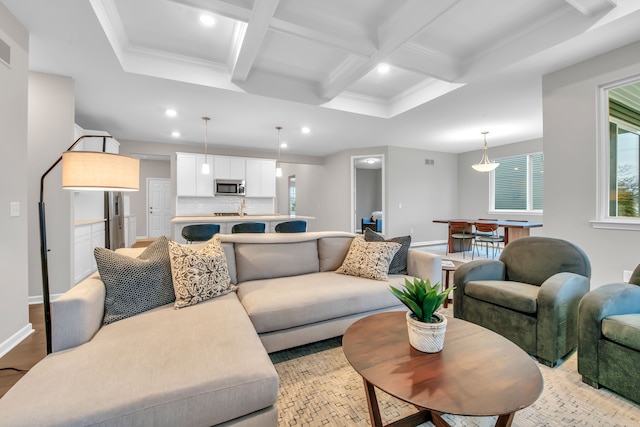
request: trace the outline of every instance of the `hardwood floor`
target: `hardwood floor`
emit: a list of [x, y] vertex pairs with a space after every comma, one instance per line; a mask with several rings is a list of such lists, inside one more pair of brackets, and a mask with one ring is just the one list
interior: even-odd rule
[[[46, 339], [44, 329], [44, 317], [42, 304], [34, 304], [29, 306], [29, 318], [35, 331], [18, 345], [0, 359], [0, 397], [2, 397], [29, 369], [46, 356]], [[22, 372], [5, 368], [13, 368], [21, 370]]]

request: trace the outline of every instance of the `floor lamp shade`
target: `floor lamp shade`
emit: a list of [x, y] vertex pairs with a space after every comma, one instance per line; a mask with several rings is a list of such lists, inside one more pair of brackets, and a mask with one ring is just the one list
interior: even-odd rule
[[139, 191], [139, 159], [111, 153], [84, 151], [67, 151], [62, 154], [62, 188], [73, 190], [125, 191]]

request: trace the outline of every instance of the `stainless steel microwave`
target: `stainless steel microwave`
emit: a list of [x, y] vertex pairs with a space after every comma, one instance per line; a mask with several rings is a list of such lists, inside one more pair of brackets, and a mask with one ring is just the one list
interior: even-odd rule
[[218, 196], [228, 195], [231, 196], [235, 195], [240, 196], [245, 196], [245, 181], [243, 180], [219, 179], [215, 179], [215, 195]]

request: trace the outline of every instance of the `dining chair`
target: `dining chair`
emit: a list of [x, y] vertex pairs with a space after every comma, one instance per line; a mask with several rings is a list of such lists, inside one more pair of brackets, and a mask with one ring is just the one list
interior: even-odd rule
[[472, 252], [472, 259], [473, 259], [475, 250], [478, 249], [478, 255], [480, 255], [480, 249], [478, 248], [478, 244], [485, 246], [487, 258], [488, 258], [488, 247], [490, 243], [492, 247], [492, 259], [495, 259], [496, 252], [496, 248], [499, 248], [500, 243], [504, 243], [504, 236], [498, 235], [498, 225], [490, 223], [477, 222], [473, 224], [475, 228], [474, 250]]
[[[470, 247], [472, 251], [472, 257], [473, 255], [473, 241], [475, 237], [472, 231], [472, 225], [465, 221], [453, 221], [449, 223], [449, 234], [451, 242], [451, 246], [454, 250], [455, 238], [461, 242], [460, 250], [459, 251], [463, 253], [463, 260], [465, 257], [467, 247]], [[449, 250], [449, 245], [448, 243], [446, 253], [448, 256]]]
[[245, 223], [240, 223], [233, 225], [231, 230], [232, 234], [239, 233], [265, 233], [265, 223], [257, 222], [243, 222]]
[[181, 234], [184, 239], [189, 243], [206, 241], [212, 238], [216, 234], [220, 232], [220, 224], [195, 224], [183, 227]]

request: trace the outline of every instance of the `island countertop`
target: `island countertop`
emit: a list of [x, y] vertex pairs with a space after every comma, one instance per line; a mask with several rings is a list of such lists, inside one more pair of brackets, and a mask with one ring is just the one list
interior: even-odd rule
[[223, 215], [219, 216], [215, 215], [211, 215], [201, 216], [202, 215], [192, 216], [188, 215], [176, 216], [170, 221], [175, 224], [196, 223], [227, 223], [250, 222], [271, 222], [275, 221], [302, 220], [311, 220], [316, 218], [311, 216], [297, 215], [273, 214], [249, 214], [244, 216], [234, 215]]

